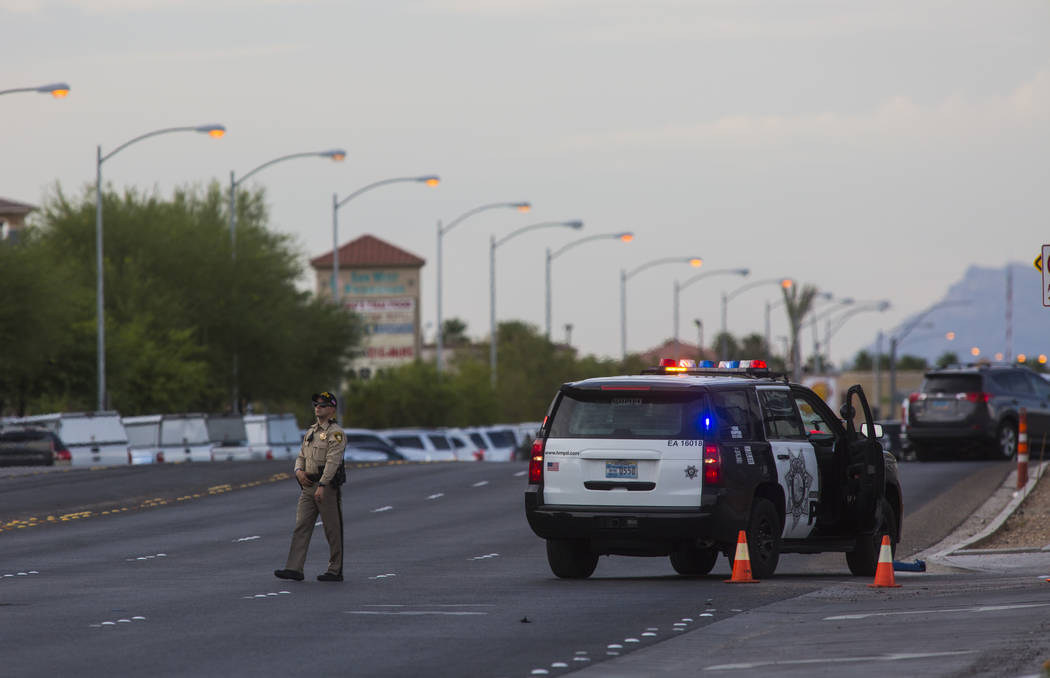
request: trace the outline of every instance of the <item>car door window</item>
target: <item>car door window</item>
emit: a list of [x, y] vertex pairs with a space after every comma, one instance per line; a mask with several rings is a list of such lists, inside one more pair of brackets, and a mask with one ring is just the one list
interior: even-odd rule
[[1026, 374], [1037, 396], [1044, 399], [1050, 398], [1050, 383], [1035, 374]]
[[728, 442], [737, 441], [749, 441], [760, 439], [758, 434], [762, 429], [761, 422], [757, 414], [757, 404], [749, 390], [721, 390], [711, 393], [711, 405], [714, 413], [714, 417], [720, 440]]
[[836, 429], [828, 419], [825, 413], [822, 412], [802, 394], [794, 392], [793, 396], [801, 417], [806, 433], [835, 433]]
[[806, 430], [803, 425], [802, 419], [787, 389], [760, 389], [759, 395], [767, 439], [773, 440], [792, 440], [807, 439]]

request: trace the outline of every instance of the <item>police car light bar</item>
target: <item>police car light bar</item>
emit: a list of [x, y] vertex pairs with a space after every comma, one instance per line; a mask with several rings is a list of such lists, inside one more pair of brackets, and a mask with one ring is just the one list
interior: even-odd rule
[[669, 358], [665, 358], [660, 361], [659, 367], [643, 369], [643, 374], [682, 374], [716, 376], [733, 374], [766, 377], [776, 377], [783, 376], [783, 373], [769, 371], [768, 362], [760, 359], [744, 360], [720, 361], [716, 367], [714, 361], [706, 360], [698, 362], [691, 360], [677, 360]]

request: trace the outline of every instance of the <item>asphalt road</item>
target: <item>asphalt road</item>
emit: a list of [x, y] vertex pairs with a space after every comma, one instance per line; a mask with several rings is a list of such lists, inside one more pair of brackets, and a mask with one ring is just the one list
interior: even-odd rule
[[[347, 555], [345, 583], [317, 583], [312, 576], [324, 570], [328, 552], [320, 529], [316, 529], [304, 583], [278, 580], [271, 573], [285, 564], [298, 487], [287, 473], [287, 462], [60, 471], [26, 474], [0, 472], [0, 651], [6, 676], [194, 675], [527, 676], [538, 670], [561, 674], [640, 651], [657, 652], [700, 629], [730, 629], [736, 618], [788, 605], [799, 596], [864, 584], [849, 576], [842, 554], [784, 556], [776, 577], [759, 586], [725, 586], [729, 570], [723, 559], [708, 577], [687, 578], [676, 576], [666, 559], [603, 557], [593, 578], [585, 581], [558, 580], [548, 571], [543, 542], [532, 534], [523, 518], [524, 463], [411, 464], [354, 469], [345, 502]], [[933, 544], [957, 526], [1008, 472], [1006, 463], [902, 464], [906, 500], [905, 537], [899, 558]], [[765, 652], [777, 642], [766, 638], [753, 646]], [[736, 649], [755, 658], [746, 645]]]

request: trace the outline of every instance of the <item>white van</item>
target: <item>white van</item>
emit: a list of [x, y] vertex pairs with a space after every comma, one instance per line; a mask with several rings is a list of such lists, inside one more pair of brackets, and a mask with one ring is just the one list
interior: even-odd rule
[[482, 450], [482, 461], [499, 461], [504, 462], [513, 460], [517, 445], [514, 433], [510, 428], [502, 427], [474, 427], [460, 429], [470, 440]]
[[266, 459], [294, 459], [300, 451], [302, 439], [295, 416], [289, 413], [283, 414], [258, 414], [244, 415], [244, 422], [249, 445]]
[[169, 414], [163, 416], [160, 428], [160, 439], [163, 456], [162, 460], [166, 463], [199, 462], [212, 461], [212, 445], [206, 423], [206, 415], [198, 413], [192, 414]]
[[125, 428], [129, 443], [129, 462], [134, 465], [163, 462], [163, 456], [160, 443], [160, 427], [162, 415], [143, 415], [139, 416], [122, 417], [122, 422]]
[[209, 415], [206, 419], [206, 425], [209, 439], [212, 445], [211, 454], [212, 461], [233, 461], [260, 460], [265, 458], [265, 452], [260, 448], [254, 448], [249, 445], [243, 416], [223, 415]]
[[53, 413], [12, 419], [7, 423], [16, 424], [34, 424], [46, 428], [59, 436], [67, 446], [71, 454], [71, 465], [76, 466], [107, 465], [125, 465], [130, 463], [130, 458], [128, 437], [119, 413], [112, 411], [90, 413]]
[[443, 432], [433, 430], [413, 429], [389, 429], [381, 431], [384, 437], [394, 444], [398, 452], [402, 454], [406, 459], [416, 461], [456, 461], [457, 457], [450, 442]]

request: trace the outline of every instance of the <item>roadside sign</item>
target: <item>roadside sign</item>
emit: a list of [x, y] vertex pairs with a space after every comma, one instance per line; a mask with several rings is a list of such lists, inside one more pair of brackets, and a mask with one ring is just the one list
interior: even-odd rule
[[1043, 255], [1041, 254], [1034, 259], [1033, 264], [1036, 269], [1041, 272], [1043, 271]]
[[1042, 247], [1041, 259], [1042, 287], [1042, 303], [1044, 307], [1050, 307], [1050, 270], [1050, 244], [1044, 244]]

